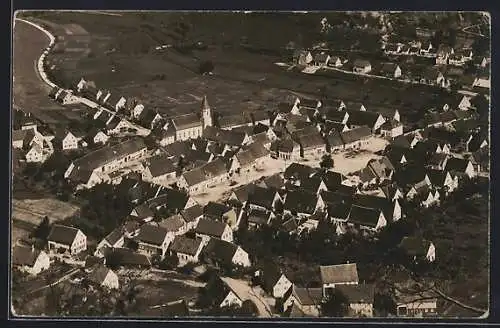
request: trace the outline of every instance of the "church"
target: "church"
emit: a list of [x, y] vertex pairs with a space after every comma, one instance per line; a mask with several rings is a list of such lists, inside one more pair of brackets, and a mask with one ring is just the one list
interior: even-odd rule
[[197, 113], [192, 113], [175, 117], [165, 124], [164, 129], [169, 132], [175, 137], [173, 141], [182, 141], [202, 137], [204, 129], [209, 126], [213, 126], [213, 119], [212, 112], [207, 100], [207, 96], [204, 96], [202, 101], [201, 108], [202, 113], [201, 121]]

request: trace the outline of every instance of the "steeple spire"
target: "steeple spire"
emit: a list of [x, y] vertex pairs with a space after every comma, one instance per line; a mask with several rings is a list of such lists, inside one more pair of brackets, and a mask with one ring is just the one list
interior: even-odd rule
[[206, 95], [204, 95], [201, 105], [202, 115], [203, 128], [205, 128], [208, 126], [212, 126], [213, 124], [213, 120], [210, 105], [209, 107], [208, 101]]

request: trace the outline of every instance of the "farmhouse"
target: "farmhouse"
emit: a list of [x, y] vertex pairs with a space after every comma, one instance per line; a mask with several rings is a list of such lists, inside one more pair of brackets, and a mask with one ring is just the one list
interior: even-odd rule
[[341, 133], [340, 135], [342, 140], [344, 144], [344, 149], [361, 148], [363, 144], [368, 144], [373, 136], [372, 131], [369, 127], [365, 126], [360, 126], [362, 127], [355, 128]]
[[275, 298], [283, 298], [286, 292], [292, 287], [292, 283], [274, 262], [267, 261], [263, 266], [263, 268], [257, 272], [261, 286], [269, 294]]
[[33, 275], [36, 275], [42, 271], [47, 270], [50, 266], [50, 261], [48, 255], [43, 251], [38, 250], [31, 246], [19, 245], [15, 245], [12, 251], [12, 264], [16, 267], [23, 271], [27, 272]]
[[385, 137], [390, 138], [394, 138], [402, 135], [403, 133], [403, 124], [400, 122], [393, 119], [387, 121], [381, 125], [380, 130], [381, 134]]
[[75, 255], [87, 249], [87, 238], [85, 234], [80, 230], [76, 228], [55, 224], [52, 228], [50, 233], [47, 239], [48, 241], [48, 250], [58, 252], [59, 250], [63, 250], [70, 253], [71, 255]]
[[342, 67], [343, 63], [343, 62], [340, 57], [336, 56], [332, 56], [334, 57], [331, 57], [327, 64], [328, 66], [337, 68]]
[[126, 248], [115, 248], [105, 252], [105, 265], [111, 265], [121, 267], [146, 268], [151, 267], [151, 262], [148, 256], [138, 253]]
[[203, 217], [203, 207], [197, 204], [196, 204], [185, 209], [180, 212], [181, 215], [184, 219], [187, 224], [187, 230], [190, 230], [195, 228], [197, 224], [199, 219]]
[[359, 280], [358, 279], [358, 274], [357, 267], [356, 263], [349, 263], [345, 264], [331, 265], [324, 266], [320, 266], [320, 272], [322, 284], [323, 296], [329, 295], [337, 286], [342, 285], [357, 285]]
[[436, 257], [436, 252], [435, 245], [430, 241], [417, 237], [404, 237], [399, 245], [402, 250], [415, 261], [422, 259], [424, 259], [429, 262], [434, 262]]
[[349, 316], [360, 317], [373, 317], [374, 286], [370, 284], [359, 284], [357, 285], [339, 285], [336, 287], [346, 298], [348, 302], [349, 306]]
[[349, 116], [347, 121], [347, 125], [352, 128], [360, 127], [365, 126], [369, 127], [372, 131], [374, 133], [380, 128], [385, 121], [384, 117], [378, 113], [365, 111], [361, 111], [357, 110], [358, 111], [348, 111]]
[[323, 297], [321, 288], [303, 288], [293, 285], [289, 290], [284, 296], [283, 299], [284, 299], [283, 308], [286, 311], [290, 311], [292, 307], [296, 307], [305, 314], [311, 316], [315, 317], [319, 316], [320, 312], [320, 308]]
[[379, 70], [379, 74], [383, 76], [396, 79], [401, 77], [402, 73], [400, 66], [394, 63], [383, 63], [380, 68]]
[[464, 174], [470, 178], [473, 178], [476, 174], [473, 164], [468, 160], [459, 158], [457, 158], [451, 157], [447, 162], [445, 168], [445, 170], [453, 173], [454, 172], [462, 174]]
[[[90, 153], [72, 162], [66, 171], [64, 177], [71, 180], [81, 181], [82, 175], [90, 178], [93, 174], [110, 173], [123, 167], [134, 161], [139, 160], [145, 156], [147, 149], [142, 139], [133, 139], [111, 146], [107, 146]], [[87, 178], [88, 182], [83, 184], [88, 188], [91, 188], [94, 184]]]
[[295, 50], [293, 54], [293, 63], [297, 65], [306, 65], [312, 62], [313, 60], [312, 54], [308, 51], [304, 50]]
[[355, 205], [352, 205], [350, 211], [347, 223], [350, 226], [358, 227], [359, 229], [369, 231], [376, 231], [387, 225], [387, 221], [382, 210], [373, 208], [369, 208]]
[[[437, 295], [431, 291], [427, 290], [422, 290], [422, 288], [415, 286], [407, 287], [397, 284], [395, 289], [396, 291], [396, 312], [398, 317], [418, 317], [435, 316], [437, 313]], [[419, 295], [419, 297], [415, 297], [415, 295]]]
[[275, 217], [275, 215], [271, 212], [253, 208], [255, 209], [250, 209], [246, 211], [241, 214], [242, 217], [246, 217], [247, 224], [249, 229], [256, 228], [265, 225], [269, 225], [271, 222]]
[[225, 223], [218, 221], [210, 219], [201, 218], [198, 222], [195, 229], [196, 237], [202, 239], [204, 244], [208, 244], [209, 240], [212, 238], [220, 239], [229, 242], [233, 242], [233, 234], [231, 228]]
[[144, 224], [141, 228], [138, 235], [134, 238], [138, 244], [138, 252], [151, 257], [151, 256], [158, 255], [163, 258], [169, 245], [174, 238], [173, 234], [170, 234], [167, 229], [150, 224]]
[[330, 55], [326, 53], [322, 52], [315, 55], [313, 59], [313, 64], [316, 66], [324, 66], [328, 65], [328, 64], [331, 59]]
[[271, 153], [275, 156], [284, 160], [294, 160], [300, 158], [300, 144], [290, 138], [285, 138], [287, 139], [282, 139], [274, 141], [271, 145], [270, 148]]
[[89, 277], [89, 281], [97, 285], [98, 286], [102, 286], [111, 289], [119, 289], [119, 280], [117, 275], [115, 272], [104, 266], [99, 266], [92, 271]]
[[220, 203], [213, 202], [209, 202], [203, 208], [203, 214], [205, 218], [211, 219], [227, 223], [231, 228], [234, 228], [236, 224], [236, 213], [233, 208]]
[[164, 183], [168, 181], [172, 181], [176, 176], [176, 168], [174, 163], [166, 156], [162, 155], [150, 158], [148, 163], [145, 168], [142, 172], [142, 178], [146, 181], [150, 181], [156, 184], [160, 184]]
[[369, 61], [365, 60], [356, 59], [354, 62], [353, 71], [357, 73], [361, 73], [366, 74], [370, 73], [372, 69], [372, 67]]
[[179, 179], [178, 182], [179, 187], [187, 189], [191, 193], [195, 193], [204, 192], [208, 188], [217, 184], [219, 184], [227, 180], [229, 175], [228, 174], [227, 165], [222, 159], [218, 158], [200, 167], [183, 173]]
[[311, 215], [315, 212], [317, 202], [317, 198], [316, 194], [311, 193], [301, 189], [288, 192], [285, 199], [284, 208], [284, 213], [300, 216], [298, 217], [307, 217]]
[[203, 244], [201, 239], [195, 238], [190, 238], [183, 236], [176, 236], [172, 242], [169, 247], [169, 251], [176, 255], [179, 261], [179, 265], [182, 266], [188, 263], [198, 263], [200, 254], [203, 248]]
[[124, 243], [124, 235], [121, 228], [117, 228], [114, 230], [105, 237], [97, 246], [94, 255], [102, 258], [104, 255], [103, 249], [106, 248], [116, 248], [123, 247]]
[[246, 267], [250, 267], [251, 264], [248, 253], [239, 246], [230, 242], [218, 239], [210, 239], [203, 251], [204, 257], [206, 260], [219, 266], [233, 266], [231, 265]]

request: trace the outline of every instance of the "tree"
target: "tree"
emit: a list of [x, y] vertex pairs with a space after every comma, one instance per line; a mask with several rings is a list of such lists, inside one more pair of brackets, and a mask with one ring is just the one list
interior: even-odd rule
[[332, 317], [345, 317], [348, 313], [349, 303], [345, 295], [338, 289], [334, 289], [334, 291], [329, 295], [327, 300], [323, 304], [321, 308], [323, 316]]
[[328, 169], [334, 167], [334, 162], [331, 156], [332, 155], [326, 154], [328, 155], [323, 155], [320, 163], [320, 167]]
[[50, 232], [50, 224], [49, 217], [45, 216], [32, 234], [32, 237], [43, 240], [46, 240]]
[[206, 74], [211, 74], [214, 69], [214, 63], [213, 65], [212, 61], [203, 61], [199, 66], [199, 73], [203, 75]]

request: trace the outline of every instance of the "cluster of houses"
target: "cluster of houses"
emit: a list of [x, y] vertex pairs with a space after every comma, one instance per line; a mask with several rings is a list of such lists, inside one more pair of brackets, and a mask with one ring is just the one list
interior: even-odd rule
[[[301, 287], [291, 281], [283, 271], [274, 263], [266, 262], [255, 273], [254, 282], [260, 285], [266, 293], [275, 299], [276, 304], [280, 304], [277, 309], [283, 316], [292, 318], [311, 317], [317, 317], [328, 311], [323, 308], [328, 305], [328, 299], [333, 295], [341, 295], [345, 302], [348, 317], [374, 317], [374, 302], [375, 290], [374, 285], [360, 282], [356, 263], [349, 263], [329, 265], [323, 265], [318, 268], [321, 279], [321, 287]], [[427, 291], [424, 299], [417, 298], [413, 295], [422, 295], [421, 291], [414, 290], [397, 282], [395, 289], [395, 309], [398, 316], [405, 317], [432, 316], [437, 315], [437, 295]], [[216, 304], [221, 307], [232, 306], [241, 307], [246, 299], [237, 288], [233, 288], [231, 281], [219, 278], [214, 281], [217, 286], [218, 293], [214, 297]], [[435, 249], [433, 244], [427, 241], [421, 242], [415, 242], [414, 238], [405, 237], [400, 245], [401, 249], [408, 251], [409, 256], [415, 253], [414, 257], [423, 258], [429, 261], [433, 261], [435, 256]]]

